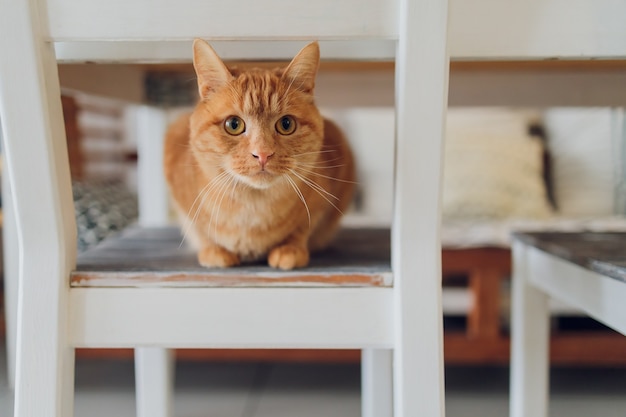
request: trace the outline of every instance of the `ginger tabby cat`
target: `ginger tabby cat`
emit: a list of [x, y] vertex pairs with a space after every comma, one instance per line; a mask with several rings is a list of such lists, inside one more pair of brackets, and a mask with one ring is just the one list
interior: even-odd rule
[[352, 199], [355, 175], [353, 157], [346, 139], [335, 125], [321, 116], [315, 104], [313, 91], [319, 62], [319, 45], [315, 42], [304, 47], [286, 68], [271, 70], [255, 69], [243, 71], [229, 70], [208, 43], [196, 39], [193, 49], [193, 60], [198, 82], [200, 100], [193, 112], [178, 119], [169, 129], [166, 136], [164, 155], [165, 175], [177, 210], [183, 221], [186, 235], [198, 249], [198, 262], [205, 267], [227, 267], [267, 257], [269, 265], [276, 268], [289, 269], [306, 266], [309, 261], [309, 251], [321, 249], [330, 243], [338, 227], [342, 212], [346, 210]]

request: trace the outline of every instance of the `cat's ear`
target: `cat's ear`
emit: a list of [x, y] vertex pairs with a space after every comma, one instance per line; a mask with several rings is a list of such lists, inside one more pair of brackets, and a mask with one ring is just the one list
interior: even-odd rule
[[320, 51], [318, 42], [312, 42], [303, 48], [293, 59], [283, 73], [283, 77], [291, 80], [293, 86], [303, 91], [312, 93], [315, 85], [315, 80], [319, 65], [320, 59]]
[[199, 93], [202, 98], [206, 97], [211, 93], [231, 80], [233, 76], [214, 50], [207, 42], [201, 39], [195, 39], [193, 45], [193, 63], [197, 77]]

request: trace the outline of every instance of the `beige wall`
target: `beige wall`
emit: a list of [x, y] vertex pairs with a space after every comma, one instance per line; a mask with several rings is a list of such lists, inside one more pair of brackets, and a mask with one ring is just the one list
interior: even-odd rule
[[[602, 65], [598, 71], [586, 65], [581, 67], [564, 65], [550, 66], [546, 69], [522, 65], [518, 70], [508, 64], [503, 68], [489, 69], [488, 64], [477, 68], [462, 66], [451, 71], [449, 103], [453, 106], [467, 106], [471, 105], [486, 106], [503, 105], [526, 106], [626, 106], [626, 64], [620, 65]], [[341, 70], [325, 70], [320, 72], [317, 85], [318, 103], [323, 106], [340, 107], [357, 105], [363, 107], [393, 106], [393, 71], [390, 66], [377, 67], [373, 69], [361, 70], [353, 72]], [[143, 99], [142, 67], [127, 65], [61, 65], [60, 70], [61, 83], [63, 87], [139, 102]]]

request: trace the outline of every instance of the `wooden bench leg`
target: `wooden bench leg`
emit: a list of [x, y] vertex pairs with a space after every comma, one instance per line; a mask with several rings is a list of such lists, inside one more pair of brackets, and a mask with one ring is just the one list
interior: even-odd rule
[[500, 288], [502, 272], [497, 269], [486, 269], [472, 270], [469, 276], [469, 288], [474, 298], [472, 306], [468, 315], [467, 331], [469, 339], [478, 339], [482, 338], [491, 339], [497, 339], [500, 335]]
[[513, 248], [513, 257], [514, 261], [513, 272], [512, 327], [511, 359], [510, 412], [510, 417], [546, 417], [548, 405], [549, 347], [549, 317], [548, 296], [528, 283], [526, 259], [526, 249], [523, 244], [516, 242]]

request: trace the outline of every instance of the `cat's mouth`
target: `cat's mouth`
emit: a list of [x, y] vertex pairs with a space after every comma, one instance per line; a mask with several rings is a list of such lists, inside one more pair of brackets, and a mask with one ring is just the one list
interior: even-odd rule
[[281, 176], [277, 174], [270, 171], [266, 169], [260, 169], [255, 172], [242, 175], [241, 174], [237, 175], [241, 181], [253, 188], [260, 189], [265, 189], [270, 187]]

